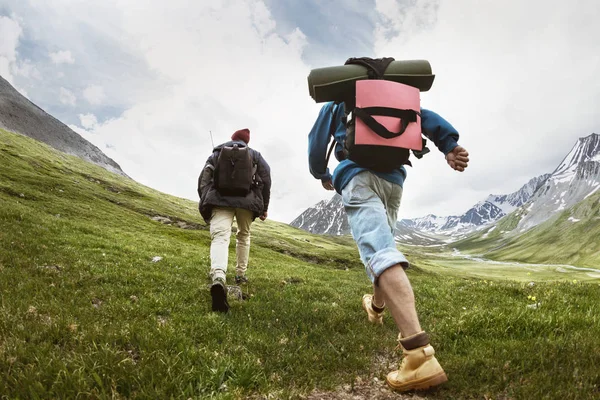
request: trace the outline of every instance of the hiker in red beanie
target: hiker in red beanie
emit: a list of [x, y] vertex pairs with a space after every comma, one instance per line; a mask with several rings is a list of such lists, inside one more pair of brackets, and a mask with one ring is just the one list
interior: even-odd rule
[[248, 264], [250, 245], [250, 227], [255, 218], [259, 217], [263, 221], [267, 218], [271, 184], [270, 167], [259, 152], [249, 147], [250, 131], [246, 128], [234, 132], [230, 141], [215, 147], [212, 154], [207, 160], [198, 180], [198, 192], [200, 197], [199, 210], [205, 221], [210, 224], [211, 244], [210, 252], [211, 260], [210, 274], [212, 279], [211, 294], [213, 311], [227, 312], [229, 308], [227, 300], [226, 275], [228, 264], [228, 250], [234, 217], [237, 225], [236, 242], [236, 254], [237, 260], [235, 282], [239, 284], [247, 283], [246, 271]]
[[235, 132], [234, 133], [231, 138], [232, 141], [240, 140], [247, 144], [249, 143], [250, 137], [250, 133], [249, 129], [245, 128], [246, 129], [242, 129]]

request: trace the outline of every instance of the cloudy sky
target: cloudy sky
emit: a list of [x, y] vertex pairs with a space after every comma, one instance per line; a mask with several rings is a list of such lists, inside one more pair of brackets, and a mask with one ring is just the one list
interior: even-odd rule
[[0, 74], [32, 101], [83, 135], [121, 165], [124, 171], [140, 183], [177, 196], [197, 200], [196, 187], [198, 175], [211, 150], [211, 131], [215, 144], [226, 141], [235, 130], [247, 127], [252, 131], [250, 145], [260, 151], [272, 167], [273, 186], [270, 218], [287, 223], [309, 206], [331, 196], [307, 171], [307, 136], [320, 108], [309, 96], [306, 77], [312, 68], [340, 65], [349, 57], [362, 56], [429, 60], [437, 77], [431, 90], [422, 94], [422, 106], [438, 112], [460, 131], [460, 143], [471, 152], [471, 165], [462, 175], [447, 168], [442, 154], [436, 151], [409, 167], [400, 218], [416, 217], [431, 213], [439, 215], [460, 214], [489, 194], [512, 193], [534, 176], [552, 171], [579, 138], [600, 131], [600, 8], [596, 0], [502, 0], [231, 0], [227, 1], [141, 0], [0, 0]]

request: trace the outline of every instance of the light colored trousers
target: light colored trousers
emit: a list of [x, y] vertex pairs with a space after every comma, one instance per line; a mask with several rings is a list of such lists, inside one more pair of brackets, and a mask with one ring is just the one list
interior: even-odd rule
[[211, 268], [210, 273], [211, 279], [220, 278], [225, 279], [228, 266], [229, 244], [234, 216], [237, 224], [236, 243], [236, 256], [237, 260], [236, 271], [236, 275], [241, 276], [245, 275], [248, 263], [250, 247], [250, 226], [253, 220], [253, 213], [247, 209], [227, 207], [213, 207], [210, 223], [211, 245], [210, 251], [211, 263]]
[[397, 249], [394, 234], [394, 230], [401, 201], [402, 189], [400, 185], [387, 181], [368, 171], [364, 171], [354, 176], [342, 191], [342, 199], [353, 237], [357, 245], [361, 259], [366, 268], [366, 272], [373, 284], [385, 270], [397, 264], [401, 264], [406, 269], [409, 265], [407, 258]]

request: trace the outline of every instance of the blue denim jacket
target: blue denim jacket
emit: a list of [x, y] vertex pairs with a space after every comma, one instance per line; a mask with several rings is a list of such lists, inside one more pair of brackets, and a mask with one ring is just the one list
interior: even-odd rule
[[[309, 165], [310, 172], [315, 178], [324, 181], [332, 179], [336, 191], [341, 194], [342, 190], [351, 179], [360, 172], [369, 170], [350, 160], [341, 160], [332, 176], [326, 164], [326, 155], [331, 137], [331, 129], [336, 142], [334, 153], [337, 159], [337, 153], [341, 151], [346, 134], [346, 130], [343, 120], [345, 113], [344, 103], [338, 104], [329, 101], [323, 106], [315, 123], [309, 135], [308, 147]], [[436, 146], [445, 155], [454, 149], [458, 144], [459, 135], [452, 125], [433, 111], [421, 109], [421, 123], [422, 131]], [[390, 172], [385, 173], [370, 171], [387, 181], [402, 185], [406, 176], [406, 170], [403, 166]]]

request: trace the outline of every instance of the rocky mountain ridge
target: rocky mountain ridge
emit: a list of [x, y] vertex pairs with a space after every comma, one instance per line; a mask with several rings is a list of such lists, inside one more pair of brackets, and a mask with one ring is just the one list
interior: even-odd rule
[[60, 121], [47, 113], [16, 90], [10, 83], [0, 76], [0, 128], [27, 136], [47, 144], [56, 149], [68, 154], [73, 155], [100, 166], [112, 172], [127, 176], [116, 162], [107, 156], [98, 148], [82, 137]]

